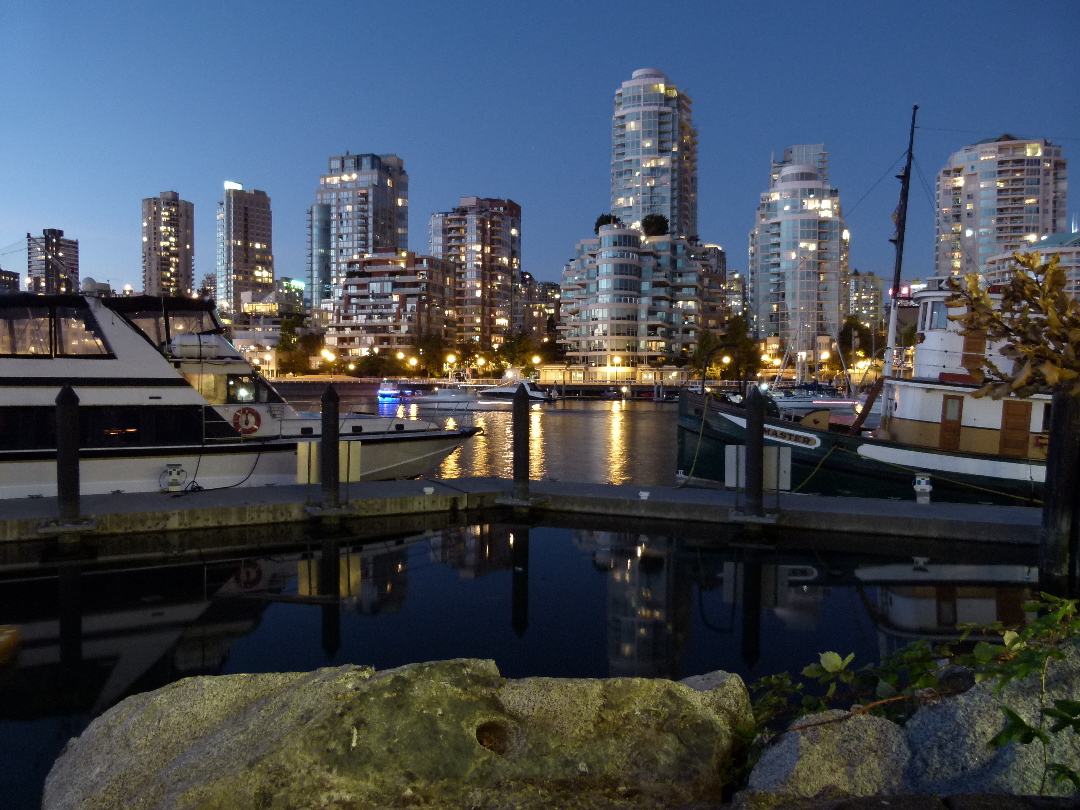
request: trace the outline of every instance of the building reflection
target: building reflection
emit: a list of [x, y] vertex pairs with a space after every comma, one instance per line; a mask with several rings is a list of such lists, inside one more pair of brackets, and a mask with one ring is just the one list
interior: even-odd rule
[[426, 540], [432, 562], [448, 565], [456, 570], [461, 579], [476, 579], [493, 572], [511, 570], [513, 562], [512, 550], [514, 535], [513, 527], [500, 524], [484, 524], [465, 527], [446, 529], [427, 536]]
[[301, 596], [333, 595], [339, 597], [339, 603], [344, 613], [361, 614], [394, 613], [401, 609], [407, 596], [408, 574], [408, 550], [404, 547], [387, 547], [384, 543], [357, 551], [348, 551], [339, 555], [336, 593], [319, 594], [319, 561], [313, 557], [299, 560], [297, 564], [297, 593]]

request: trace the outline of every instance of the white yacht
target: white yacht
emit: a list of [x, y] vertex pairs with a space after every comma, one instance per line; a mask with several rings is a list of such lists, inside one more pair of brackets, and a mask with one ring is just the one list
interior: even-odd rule
[[519, 387], [523, 387], [528, 395], [530, 402], [546, 402], [553, 401], [554, 397], [551, 392], [541, 388], [534, 381], [515, 379], [496, 386], [480, 389], [479, 397], [483, 399], [498, 399], [512, 401]]
[[[82, 494], [294, 484], [308, 478], [315, 453], [309, 452], [321, 433], [321, 419], [304, 418], [275, 391], [226, 339], [212, 302], [183, 298], [16, 294], [0, 297], [0, 499], [56, 495], [56, 398], [63, 386], [70, 385], [79, 398], [81, 490]], [[378, 480], [414, 477], [432, 469], [479, 429], [473, 428], [447, 430], [429, 422], [382, 416], [347, 414], [340, 418], [342, 480]]]

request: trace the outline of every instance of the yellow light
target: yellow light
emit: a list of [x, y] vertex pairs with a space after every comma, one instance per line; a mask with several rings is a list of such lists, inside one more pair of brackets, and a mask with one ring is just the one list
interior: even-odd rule
[[820, 354], [820, 359], [823, 361], [828, 360], [831, 356], [829, 351], [825, 350], [827, 351], [822, 351]]
[[478, 358], [477, 358], [476, 362], [478, 366], [483, 366], [486, 362], [484, 358], [480, 357]]
[[418, 360], [416, 357], [413, 357], [408, 360], [410, 367], [414, 367], [418, 364]]
[[535, 355], [532, 357], [532, 361], [533, 365], [537, 365], [541, 362], [541, 358], [539, 356]]
[[450, 363], [454, 363], [456, 360], [456, 356], [453, 354], [448, 354], [446, 357], [446, 362]]
[[730, 364], [730, 363], [732, 359], [729, 355], [725, 355], [720, 359], [722, 359], [722, 363], [726, 364]]
[[329, 350], [324, 348], [321, 352], [322, 357], [330, 362], [334, 362], [336, 360], [336, 356]]
[[398, 360], [402, 360], [406, 357], [403, 351], [398, 351], [396, 356]]
[[621, 358], [619, 356], [615, 356], [613, 359], [613, 363], [617, 365], [621, 362]]

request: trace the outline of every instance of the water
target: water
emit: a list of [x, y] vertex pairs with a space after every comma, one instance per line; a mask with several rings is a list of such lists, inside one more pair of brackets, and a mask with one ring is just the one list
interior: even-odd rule
[[[771, 548], [733, 528], [687, 524], [663, 534], [643, 534], [641, 526], [614, 518], [579, 519], [561, 526], [523, 526], [498, 513], [471, 525], [451, 525], [448, 517], [407, 516], [358, 521], [330, 552], [323, 582], [339, 583], [320, 603], [318, 588], [323, 542], [303, 526], [270, 527], [263, 535], [263, 549], [250, 549], [242, 532], [167, 537], [168, 552], [131, 556], [138, 539], [99, 549], [98, 560], [58, 565], [44, 544], [5, 547], [0, 569], [0, 623], [20, 626], [24, 644], [17, 658], [0, 669], [0, 753], [8, 777], [0, 781], [0, 808], [38, 807], [45, 775], [66, 741], [124, 697], [194, 675], [304, 670], [351, 663], [382, 669], [418, 661], [463, 657], [492, 658], [506, 677], [684, 677], [723, 668], [749, 680], [785, 670], [796, 672], [824, 651], [853, 652], [861, 665], [922, 635], [949, 636], [956, 622], [1014, 621], [1036, 575], [1028, 552], [953, 546], [945, 549], [891, 539], [885, 556], [874, 539], [827, 536], [784, 537]], [[531, 412], [531, 472], [535, 479], [673, 485], [678, 463], [675, 405], [617, 401], [569, 402], [541, 406]], [[480, 425], [485, 430], [443, 463], [439, 476], [511, 476], [510, 412], [499, 411], [422, 418]], [[346, 407], [374, 411], [375, 401], [359, 401]]]

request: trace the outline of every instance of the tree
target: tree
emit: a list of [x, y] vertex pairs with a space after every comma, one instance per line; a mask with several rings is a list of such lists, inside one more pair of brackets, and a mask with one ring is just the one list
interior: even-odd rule
[[669, 231], [669, 224], [668, 220], [665, 216], [658, 214], [649, 214], [644, 217], [641, 224], [642, 230], [647, 237], [660, 236], [667, 235]]
[[745, 380], [756, 375], [760, 368], [761, 361], [758, 343], [750, 336], [748, 322], [741, 316], [734, 316], [728, 320], [724, 334], [720, 340], [722, 354], [721, 359], [725, 356], [730, 357], [730, 362], [723, 364], [722, 378], [729, 379]]
[[875, 341], [870, 328], [861, 323], [856, 316], [849, 316], [844, 322], [839, 332], [837, 341], [839, 352], [846, 366], [850, 370], [858, 361], [860, 354], [866, 357], [870, 357]]
[[606, 225], [621, 225], [622, 223], [618, 217], [611, 214], [601, 214], [596, 220], [594, 226], [594, 233], [599, 234], [600, 227]]
[[988, 343], [1002, 343], [998, 353], [1011, 363], [1011, 368], [1004, 368], [988, 356], [982, 366], [969, 370], [981, 387], [973, 396], [990, 396], [996, 399], [1011, 395], [1026, 397], [1036, 393], [1058, 392], [1080, 397], [1080, 303], [1065, 293], [1066, 275], [1056, 255], [1044, 263], [1039, 252], [1025, 253], [1016, 252], [1013, 276], [1001, 287], [1000, 302], [995, 302], [977, 274], [968, 274], [962, 280], [948, 279], [948, 287], [954, 294], [946, 304], [959, 312], [949, 317], [960, 324], [963, 335], [985, 336]]

